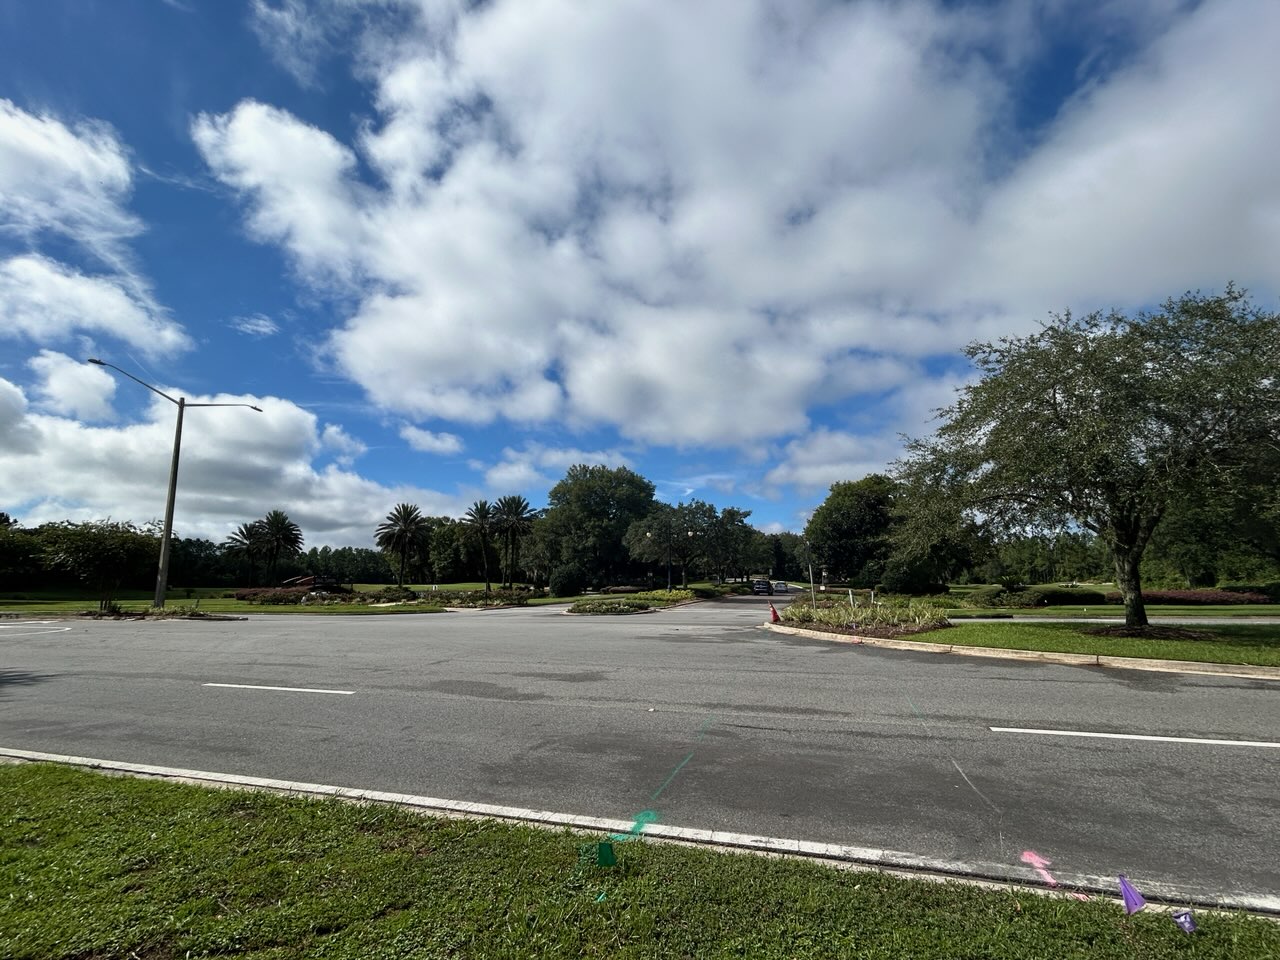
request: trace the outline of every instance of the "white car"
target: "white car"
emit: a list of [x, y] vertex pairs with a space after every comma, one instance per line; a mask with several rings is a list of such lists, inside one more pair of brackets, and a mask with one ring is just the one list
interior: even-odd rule
[[775, 593], [789, 593], [789, 585], [784, 581], [778, 581], [773, 584]]

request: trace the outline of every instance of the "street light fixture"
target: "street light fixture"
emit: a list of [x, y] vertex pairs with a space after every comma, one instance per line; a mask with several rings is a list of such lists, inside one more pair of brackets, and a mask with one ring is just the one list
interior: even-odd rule
[[[667, 576], [667, 592], [670, 593], [672, 589], [672, 580], [671, 557], [673, 536], [672, 525], [672, 519], [669, 515], [666, 520], [667, 535], [665, 541]], [[687, 535], [689, 539], [693, 538], [695, 534], [693, 530], [688, 530]], [[652, 539], [652, 531], [646, 531], [645, 535], [647, 539]]]
[[814, 582], [811, 545], [807, 536], [804, 540], [806, 548], [807, 559], [812, 601], [815, 611], [817, 606], [816, 599], [816, 590]]
[[178, 410], [170, 470], [165, 515], [160, 550], [156, 587], [153, 602], [155, 608], [164, 608], [170, 555], [170, 542], [176, 495], [176, 489], [184, 411], [189, 407], [246, 407], [261, 413], [261, 408], [248, 403], [188, 403], [184, 397], [175, 398], [111, 363], [95, 358], [88, 358], [89, 363], [110, 368], [143, 386], [177, 406]]

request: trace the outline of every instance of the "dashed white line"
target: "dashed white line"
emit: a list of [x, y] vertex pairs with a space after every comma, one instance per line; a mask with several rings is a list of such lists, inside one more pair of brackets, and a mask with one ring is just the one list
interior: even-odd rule
[[1003, 733], [1109, 739], [1113, 739], [1232, 746], [1271, 748], [1280, 748], [1280, 742], [1177, 737], [1150, 735], [1028, 728], [1010, 728], [989, 726], [992, 732]]
[[202, 686], [210, 687], [263, 690], [272, 691], [345, 695], [352, 695], [356, 691], [312, 688], [299, 688], [279, 686], [256, 685], [208, 682]]

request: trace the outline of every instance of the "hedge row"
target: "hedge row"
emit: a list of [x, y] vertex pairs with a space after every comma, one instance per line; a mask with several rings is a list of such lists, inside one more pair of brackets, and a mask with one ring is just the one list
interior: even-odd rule
[[[1186, 590], [1143, 590], [1144, 603], [1151, 605], [1234, 605], [1264, 603], [1272, 603], [1271, 599], [1265, 594], [1210, 589]], [[1107, 603], [1123, 603], [1122, 594], [1116, 590], [1106, 594]]]
[[651, 602], [638, 599], [632, 596], [625, 596], [614, 599], [608, 599], [600, 597], [586, 598], [574, 602], [569, 608], [569, 613], [598, 615], [638, 613], [651, 609], [656, 605]]

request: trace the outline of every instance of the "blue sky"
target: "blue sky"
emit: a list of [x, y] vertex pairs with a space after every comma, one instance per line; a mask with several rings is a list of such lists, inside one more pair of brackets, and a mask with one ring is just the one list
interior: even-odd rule
[[670, 502], [692, 497], [749, 508], [762, 529], [798, 529], [831, 483], [883, 468], [965, 379], [964, 343], [1028, 330], [1051, 311], [1143, 307], [1190, 288], [1217, 289], [1234, 279], [1274, 308], [1280, 243], [1280, 81], [1271, 66], [1280, 6], [1269, 0], [1057, 0], [582, 2], [569, 0], [0, 0], [0, 508], [28, 522], [106, 517], [146, 521], [161, 513], [174, 410], [136, 385], [80, 362], [95, 355], [193, 400], [258, 403], [264, 410], [192, 410], [186, 424], [176, 529], [215, 538], [277, 506], [299, 521], [310, 544], [368, 544], [373, 526], [397, 501], [456, 516], [474, 499], [520, 492], [540, 506], [549, 487], [576, 461], [634, 467]]

